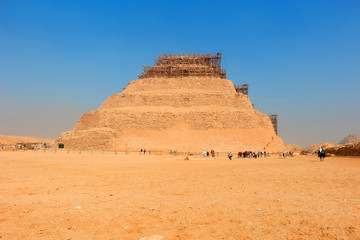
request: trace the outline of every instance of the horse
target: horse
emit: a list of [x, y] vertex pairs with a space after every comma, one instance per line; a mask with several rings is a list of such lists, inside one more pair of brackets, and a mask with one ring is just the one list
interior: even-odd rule
[[318, 151], [318, 156], [320, 159], [320, 161], [324, 161], [324, 160], [326, 156], [325, 152], [322, 152]]

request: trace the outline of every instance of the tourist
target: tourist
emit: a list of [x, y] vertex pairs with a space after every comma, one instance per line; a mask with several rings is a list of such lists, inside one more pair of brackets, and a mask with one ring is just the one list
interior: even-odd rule
[[146, 154], [146, 150], [144, 148], [143, 153], [144, 151], [144, 156]]
[[324, 161], [325, 157], [326, 157], [326, 153], [321, 150], [323, 149], [320, 150], [319, 148], [318, 155], [319, 159], [320, 157], [320, 161]]
[[284, 150], [283, 153], [283, 157], [286, 158], [287, 154], [286, 150]]
[[231, 151], [228, 155], [229, 160], [232, 160], [232, 154]]

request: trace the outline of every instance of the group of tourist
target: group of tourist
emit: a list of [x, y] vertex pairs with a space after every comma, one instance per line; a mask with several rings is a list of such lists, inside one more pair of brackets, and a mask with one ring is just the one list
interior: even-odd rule
[[[288, 155], [287, 151], [285, 149], [282, 154], [282, 155], [285, 159]], [[289, 156], [292, 157], [293, 157], [293, 151], [289, 151]]]
[[[237, 157], [240, 158], [254, 158], [267, 157], [267, 152], [265, 151], [257, 151], [259, 152], [251, 151], [245, 151], [243, 152], [238, 152]], [[228, 155], [229, 160], [233, 159], [232, 158], [232, 154], [231, 151]]]
[[[240, 150], [237, 155], [238, 158], [254, 158], [267, 157], [267, 152], [265, 151], [257, 151], [259, 152], [251, 151], [247, 151], [241, 152]], [[215, 157], [215, 151], [213, 150], [209, 151], [204, 151], [203, 154], [204, 157], [209, 157], [211, 155], [213, 157]], [[232, 156], [232, 152], [230, 152], [228, 153], [228, 157], [231, 161], [233, 154]]]
[[[237, 153], [237, 158], [256, 158], [267, 157], [268, 155], [269, 154], [265, 151], [257, 151], [259, 152], [253, 151], [247, 151], [241, 152], [241, 151]], [[208, 157], [210, 156], [215, 157], [215, 151], [213, 150], [209, 151], [204, 151], [203, 154], [204, 157]], [[318, 155], [321, 161], [323, 161], [326, 155], [321, 147], [320, 148], [318, 152]], [[288, 155], [292, 157], [293, 155], [293, 151], [289, 151], [289, 153], [285, 150], [279, 155], [285, 158], [288, 156]], [[232, 160], [233, 155], [232, 152], [229, 152], [228, 155], [229, 160]], [[140, 152], [140, 154], [146, 154], [146, 149], [141, 149]], [[170, 154], [176, 153], [176, 151], [174, 151], [170, 150]], [[300, 154], [304, 157], [305, 157], [305, 153], [304, 151]]]
[[203, 153], [204, 157], [209, 157], [211, 153], [212, 158], [213, 157], [215, 157], [215, 151], [213, 150], [211, 150], [210, 153], [208, 151], [204, 151]]

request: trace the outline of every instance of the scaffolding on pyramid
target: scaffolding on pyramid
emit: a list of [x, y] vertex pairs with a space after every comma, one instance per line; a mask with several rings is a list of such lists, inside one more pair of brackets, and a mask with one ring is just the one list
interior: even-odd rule
[[161, 54], [155, 60], [154, 66], [145, 65], [141, 74], [138, 78], [170, 77], [215, 77], [226, 78], [226, 70], [221, 68], [221, 59], [222, 55], [221, 53], [211, 54], [203, 54], [189, 53], [187, 54]]

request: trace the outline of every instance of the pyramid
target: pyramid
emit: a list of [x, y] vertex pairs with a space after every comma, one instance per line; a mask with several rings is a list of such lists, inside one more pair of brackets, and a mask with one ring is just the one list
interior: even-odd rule
[[351, 143], [355, 143], [360, 142], [360, 137], [355, 134], [351, 134], [349, 135], [340, 141], [339, 144], [343, 145]]
[[221, 67], [221, 54], [182, 54], [178, 55], [162, 54], [155, 62], [154, 66], [145, 66], [142, 73], [137, 80], [131, 81], [122, 92], [109, 97], [98, 110], [92, 111], [83, 115], [73, 130], [65, 132], [55, 141], [59, 143], [64, 143], [65, 147], [70, 149], [119, 151], [123, 150], [138, 151], [143, 148], [151, 150], [203, 151], [213, 149], [220, 152], [236, 151], [256, 151], [265, 150], [269, 152], [283, 151], [285, 146], [281, 138], [276, 135], [269, 116], [254, 109], [247, 94], [236, 90], [232, 82], [226, 79], [226, 72]]

